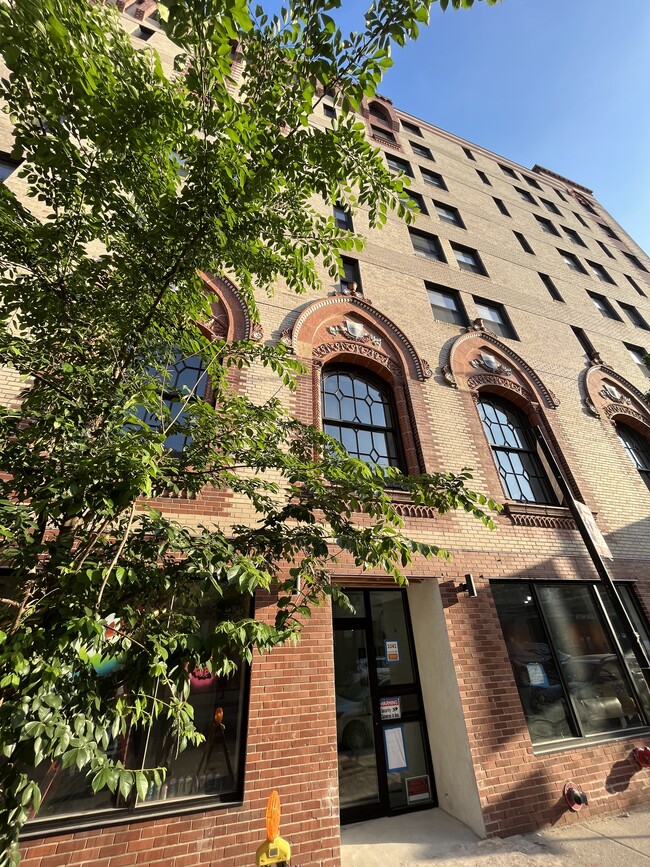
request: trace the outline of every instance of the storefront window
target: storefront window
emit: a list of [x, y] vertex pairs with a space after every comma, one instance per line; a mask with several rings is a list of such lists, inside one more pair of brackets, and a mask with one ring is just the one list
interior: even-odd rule
[[[619, 733], [647, 725], [650, 695], [632, 652], [628, 634], [613, 613], [613, 608], [604, 591], [594, 585], [573, 583], [553, 584], [538, 582], [493, 582], [492, 590], [515, 679], [532, 741], [538, 745], [566, 739]], [[630, 589], [624, 586], [622, 595], [627, 608], [633, 603]], [[635, 608], [634, 617], [640, 618]]]
[[[240, 665], [230, 677], [212, 676], [207, 668], [195, 668], [190, 675], [189, 703], [193, 706], [196, 729], [204, 735], [204, 741], [177, 754], [177, 742], [165, 717], [157, 718], [150, 727], [134, 727], [125, 735], [111, 740], [108, 750], [109, 757], [133, 769], [167, 768], [166, 778], [158, 787], [152, 783], [144, 799], [136, 799], [134, 789], [127, 802], [118, 794], [105, 789], [93, 795], [91, 784], [92, 775], [73, 767], [63, 768], [58, 761], [42, 763], [33, 775], [41, 786], [42, 802], [36, 821], [57, 824], [59, 819], [72, 826], [100, 822], [127, 810], [152, 812], [185, 808], [192, 802], [207, 806], [219, 800], [234, 800], [240, 792], [243, 773], [243, 743], [247, 702], [248, 676], [246, 666]], [[207, 602], [203, 609], [208, 618], [203, 621], [203, 628], [207, 630], [216, 622], [217, 607]], [[114, 667], [99, 675], [113, 678], [119, 683], [119, 672]], [[231, 609], [225, 616], [229, 619], [234, 615]], [[166, 697], [161, 686], [158, 697]]]

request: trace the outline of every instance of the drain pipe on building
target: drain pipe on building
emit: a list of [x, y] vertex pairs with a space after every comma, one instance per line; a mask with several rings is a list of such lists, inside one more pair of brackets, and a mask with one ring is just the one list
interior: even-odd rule
[[[614, 559], [586, 504], [575, 500], [571, 490], [550, 447], [540, 426], [534, 425], [535, 436], [544, 459], [555, 480], [565, 502], [570, 511], [596, 570], [605, 588], [617, 615], [627, 631], [633, 651], [647, 685], [650, 690], [650, 659], [639, 634], [622, 600], [612, 576], [604, 560], [604, 556]], [[624, 652], [621, 657], [629, 671]], [[632, 686], [635, 687], [634, 679], [631, 675]], [[612, 633], [616, 638], [616, 632], [612, 629]]]

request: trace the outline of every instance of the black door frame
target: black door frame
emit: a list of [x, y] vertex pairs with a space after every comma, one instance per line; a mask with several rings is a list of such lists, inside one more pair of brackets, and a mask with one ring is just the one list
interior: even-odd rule
[[[394, 588], [350, 587], [350, 592], [363, 592], [365, 613], [363, 617], [337, 617], [333, 619], [333, 631], [364, 630], [367, 652], [374, 654], [375, 647], [369, 593], [374, 592], [397, 593], [401, 595], [414, 680], [412, 684], [407, 684], [380, 686], [378, 682], [377, 667], [368, 660], [368, 678], [372, 708], [372, 718], [379, 798], [378, 803], [342, 808], [340, 812], [341, 825], [375, 818], [419, 811], [436, 807], [438, 803], [426, 720], [420, 684], [418, 663], [411, 622], [408, 599], [405, 589]], [[391, 809], [390, 802], [383, 731], [385, 726], [390, 726], [393, 721], [381, 720], [380, 698], [415, 694], [420, 710], [403, 712], [400, 721], [405, 722], [420, 722], [422, 729], [423, 751], [431, 788], [431, 802]]]

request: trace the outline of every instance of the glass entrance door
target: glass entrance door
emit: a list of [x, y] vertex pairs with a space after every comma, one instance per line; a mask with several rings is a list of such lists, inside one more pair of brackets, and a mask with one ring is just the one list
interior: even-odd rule
[[435, 805], [435, 791], [405, 591], [397, 590], [350, 590], [347, 594], [355, 609], [354, 614], [337, 607], [334, 611], [334, 648], [340, 807], [342, 823]]

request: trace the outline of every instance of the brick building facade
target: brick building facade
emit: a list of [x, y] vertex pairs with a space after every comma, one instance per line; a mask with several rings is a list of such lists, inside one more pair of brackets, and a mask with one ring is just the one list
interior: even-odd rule
[[[409, 533], [454, 551], [453, 562], [420, 563], [410, 572], [408, 589], [396, 590], [382, 574], [362, 577], [339, 563], [337, 580], [352, 593], [357, 619], [319, 608], [300, 643], [254, 661], [243, 699], [243, 763], [235, 796], [157, 809], [155, 802], [130, 816], [86, 813], [81, 818], [41, 819], [28, 825], [23, 848], [24, 867], [163, 865], [249, 865], [263, 834], [263, 809], [270, 789], [278, 788], [283, 804], [282, 834], [292, 842], [295, 864], [338, 867], [340, 822], [438, 805], [482, 835], [506, 835], [581, 818], [567, 809], [562, 787], [570, 780], [587, 792], [589, 817], [621, 810], [650, 798], [650, 777], [630, 757], [650, 728], [650, 700], [615, 614], [597, 586], [599, 576], [530, 436], [533, 424], [541, 427], [575, 496], [590, 508], [614, 555], [610, 566], [643, 638], [650, 604], [650, 446], [650, 412], [643, 398], [649, 375], [640, 361], [650, 343], [650, 259], [586, 188], [538, 166], [530, 170], [406, 114], [381, 98], [363, 107], [369, 134], [393, 168], [406, 170], [422, 211], [411, 228], [392, 216], [382, 232], [369, 230], [363, 209], [354, 216], [354, 229], [368, 237], [364, 252], [346, 262], [346, 281], [336, 285], [324, 271], [322, 295], [300, 299], [279, 285], [273, 299], [260, 298], [263, 332], [253, 332], [233, 283], [216, 275], [205, 279], [223, 302], [222, 334], [284, 342], [309, 369], [287, 401], [299, 419], [357, 435], [359, 454], [383, 442], [390, 460], [413, 472], [473, 469], [473, 487], [506, 504], [492, 533], [462, 514], [438, 517], [405, 501], [399, 504]], [[241, 521], [251, 517], [237, 497], [206, 495], [195, 500], [169, 499], [160, 506], [186, 524]], [[358, 387], [379, 415], [356, 421], [341, 410], [348, 389]], [[272, 374], [242, 374], [240, 385], [260, 397], [278, 390]], [[12, 373], [0, 373], [3, 400], [14, 400], [17, 384]], [[326, 99], [312, 122], [328, 124], [337, 107]], [[469, 572], [476, 582], [476, 598], [462, 589]], [[160, 33], [150, 37], [163, 54], [171, 50]], [[257, 613], [263, 617], [271, 600], [258, 598]]]

